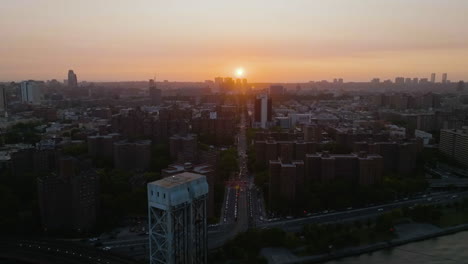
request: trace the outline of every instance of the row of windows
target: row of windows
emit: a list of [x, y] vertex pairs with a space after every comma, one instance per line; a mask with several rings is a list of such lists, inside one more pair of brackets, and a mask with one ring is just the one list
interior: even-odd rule
[[[167, 198], [166, 197], [166, 195], [164, 192], [163, 194], [163, 199]], [[151, 196], [155, 195], [154, 194], [152, 190], [151, 191]], [[157, 193], [157, 197], [161, 196], [160, 195], [158, 191]]]
[[[166, 193], [163, 193], [163, 199], [166, 199]], [[151, 192], [151, 196], [155, 195], [154, 194], [152, 189]], [[158, 191], [157, 193], [157, 197], [160, 197], [160, 195]], [[187, 191], [190, 192], [189, 188], [187, 188]]]

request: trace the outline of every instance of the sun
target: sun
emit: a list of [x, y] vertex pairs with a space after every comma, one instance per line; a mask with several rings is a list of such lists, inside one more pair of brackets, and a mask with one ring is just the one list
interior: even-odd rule
[[242, 77], [244, 74], [244, 69], [241, 67], [240, 67], [236, 69], [236, 76], [238, 77]]

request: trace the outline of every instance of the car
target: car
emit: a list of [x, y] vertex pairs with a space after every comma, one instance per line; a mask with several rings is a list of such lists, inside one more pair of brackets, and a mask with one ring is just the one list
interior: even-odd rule
[[111, 249], [113, 247], [105, 246], [107, 247], [103, 247], [102, 250], [107, 251]]
[[427, 201], [432, 201], [432, 198], [428, 198]]
[[293, 219], [293, 216], [286, 216], [286, 219], [290, 220], [288, 219]]
[[348, 207], [347, 210], [352, 210], [354, 208], [352, 207]]
[[99, 240], [99, 238], [97, 237], [93, 237], [95, 238], [89, 238], [88, 241], [90, 242], [94, 242]]
[[376, 211], [381, 212], [385, 210], [382, 208], [380, 208]]

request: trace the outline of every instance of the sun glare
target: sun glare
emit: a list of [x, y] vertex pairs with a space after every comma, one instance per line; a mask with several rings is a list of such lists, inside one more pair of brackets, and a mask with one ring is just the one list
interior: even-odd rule
[[237, 70], [236, 68], [236, 73], [237, 77], [242, 77], [244, 74], [244, 69], [242, 68], [238, 68]]

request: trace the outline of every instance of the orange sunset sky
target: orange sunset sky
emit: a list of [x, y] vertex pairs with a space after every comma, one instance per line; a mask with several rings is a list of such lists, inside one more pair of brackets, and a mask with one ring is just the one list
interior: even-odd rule
[[341, 77], [348, 81], [367, 81], [374, 77], [392, 78], [396, 76], [415, 77], [429, 77], [431, 72], [436, 72], [438, 81], [443, 72], [447, 72], [451, 81], [468, 80], [468, 0], [230, 0], [163, 0], [1, 0], [0, 15], [0, 81], [65, 79], [68, 69], [74, 69], [80, 80], [97, 81], [145, 80], [154, 77], [176, 81], [200, 81], [218, 76], [231, 76], [238, 67], [245, 68], [245, 77], [254, 82], [300, 82]]

